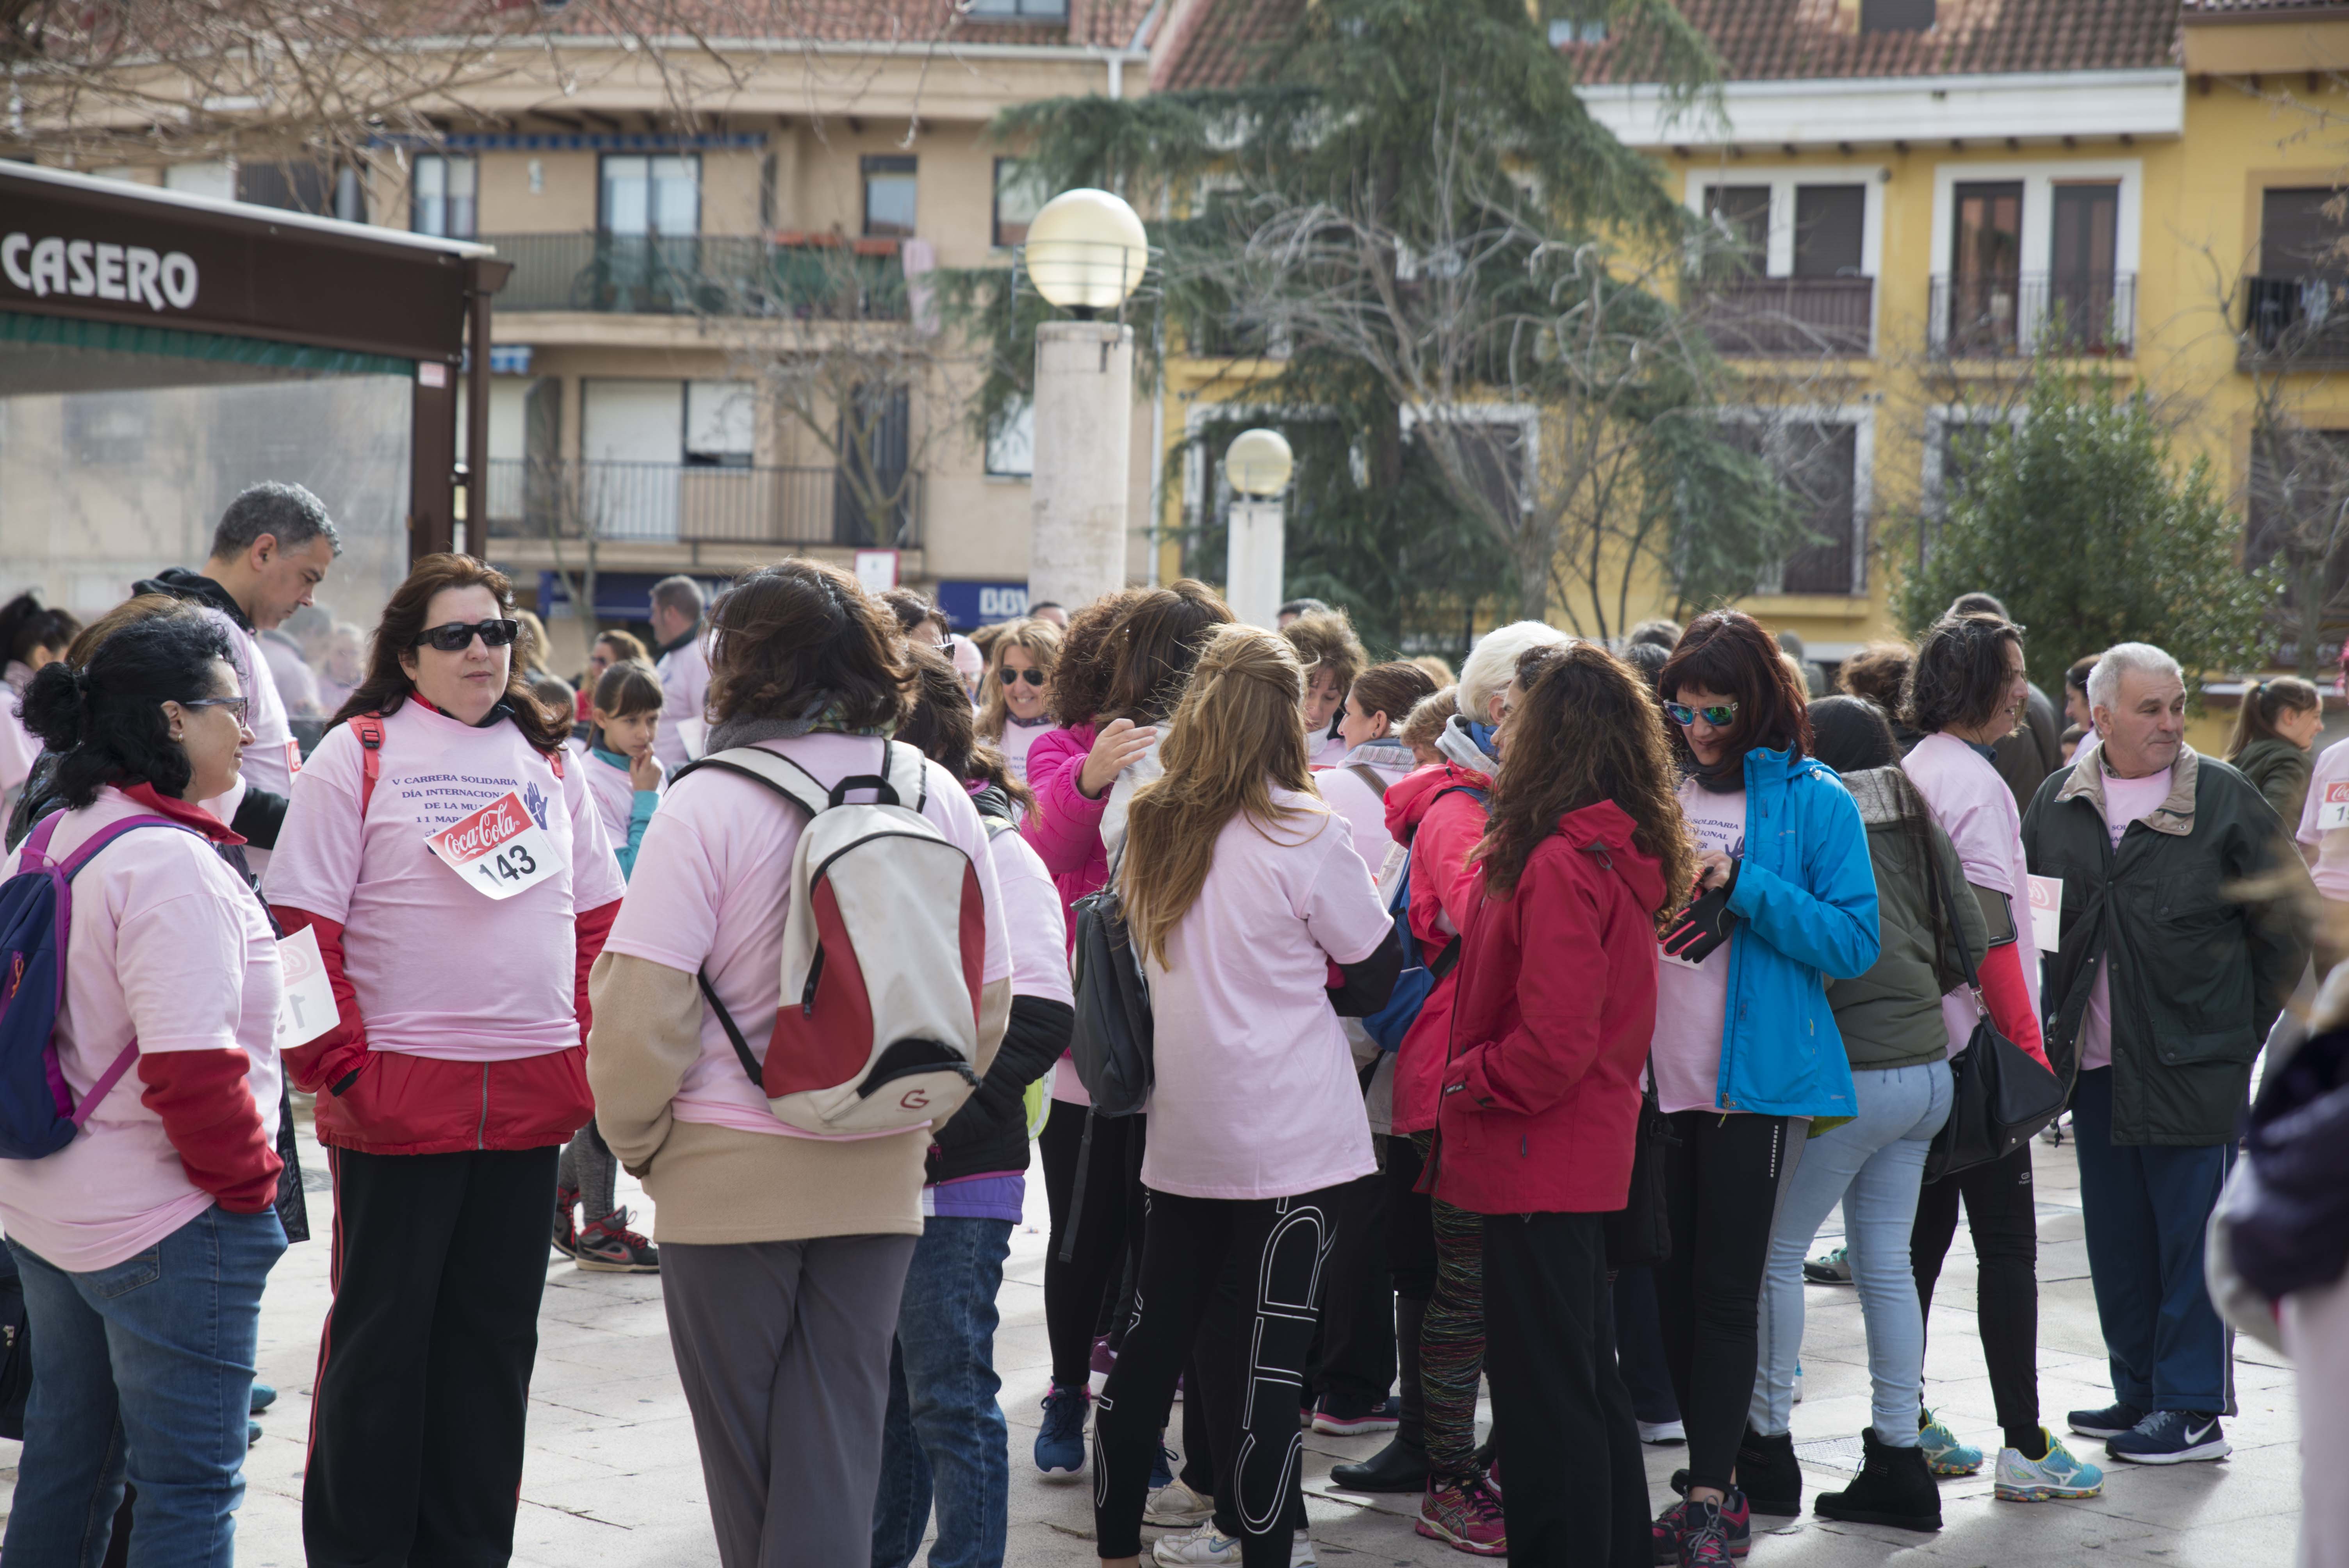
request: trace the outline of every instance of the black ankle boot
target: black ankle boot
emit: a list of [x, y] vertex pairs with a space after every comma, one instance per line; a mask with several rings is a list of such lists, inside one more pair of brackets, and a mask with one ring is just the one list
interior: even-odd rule
[[1865, 1464], [1853, 1484], [1843, 1491], [1817, 1495], [1815, 1511], [1823, 1517], [1849, 1522], [1871, 1523], [1920, 1532], [1937, 1532], [1942, 1527], [1939, 1489], [1920, 1448], [1884, 1445], [1871, 1427], [1863, 1432]]
[[1748, 1427], [1738, 1450], [1735, 1473], [1738, 1487], [1745, 1494], [1753, 1512], [1775, 1516], [1799, 1516], [1803, 1486], [1801, 1471], [1794, 1451], [1791, 1433], [1770, 1436], [1760, 1435]]
[[1415, 1442], [1406, 1442], [1400, 1433], [1379, 1452], [1365, 1461], [1333, 1466], [1330, 1480], [1338, 1488], [1350, 1491], [1378, 1493], [1414, 1493], [1425, 1491], [1429, 1474], [1425, 1450]]

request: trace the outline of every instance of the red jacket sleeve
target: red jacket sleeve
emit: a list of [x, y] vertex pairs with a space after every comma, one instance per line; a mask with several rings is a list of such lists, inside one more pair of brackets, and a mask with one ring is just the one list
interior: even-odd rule
[[232, 1212], [258, 1213], [274, 1202], [282, 1162], [264, 1134], [261, 1114], [245, 1080], [252, 1063], [243, 1049], [229, 1048], [139, 1054], [136, 1066], [144, 1088], [141, 1103], [156, 1113], [191, 1181]]
[[1020, 828], [1023, 836], [1054, 875], [1081, 872], [1101, 849], [1100, 823], [1107, 807], [1107, 794], [1098, 800], [1084, 797], [1077, 784], [1092, 743], [1093, 732], [1090, 726], [1055, 732], [1038, 738], [1029, 757], [1029, 782], [1038, 799], [1037, 809], [1028, 814]]
[[[1469, 1046], [1446, 1065], [1444, 1094], [1464, 1093], [1475, 1105], [1529, 1116], [1546, 1111], [1575, 1088], [1601, 1054], [1600, 1017], [1607, 992], [1609, 957], [1599, 912], [1584, 889], [1575, 884], [1540, 886], [1535, 876], [1548, 881], [1557, 873], [1529, 865], [1526, 880], [1508, 905], [1487, 908], [1484, 930], [1508, 919], [1518, 927], [1515, 991], [1519, 1022], [1502, 1038]], [[1464, 944], [1460, 968], [1470, 973], [1485, 959], [1475, 950], [1490, 943]]]
[[2049, 1066], [2044, 1049], [2041, 1025], [2032, 1003], [2023, 966], [2023, 944], [2018, 940], [1992, 948], [1978, 972], [1984, 997], [1995, 1024], [2005, 1037], [2045, 1066]]
[[588, 986], [590, 970], [602, 951], [622, 903], [616, 899], [601, 906], [576, 913], [575, 923], [574, 1009], [583, 1045], [593, 1025]]
[[282, 1053], [295, 1087], [307, 1093], [331, 1092], [338, 1095], [366, 1060], [367, 1043], [354, 991], [344, 971], [343, 924], [288, 905], [273, 905], [271, 910], [286, 937], [305, 928], [313, 930], [326, 971], [338, 1014], [337, 1026], [306, 1044]]
[[1454, 931], [1464, 932], [1476, 903], [1477, 872], [1467, 865], [1467, 857], [1485, 834], [1485, 812], [1470, 795], [1461, 794], [1448, 797], [1430, 810], [1412, 839], [1412, 932], [1423, 944], [1423, 957], [1432, 960], [1450, 939], [1433, 919], [1438, 910], [1449, 919]]

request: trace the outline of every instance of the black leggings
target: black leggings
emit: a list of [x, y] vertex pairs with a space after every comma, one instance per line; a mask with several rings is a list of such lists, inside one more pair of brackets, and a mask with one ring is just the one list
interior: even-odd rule
[[1691, 1486], [1730, 1488], [1757, 1369], [1758, 1305], [1778, 1194], [1798, 1152], [1806, 1120], [1763, 1115], [1692, 1109], [1670, 1116], [1679, 1141], [1668, 1148], [1665, 1170], [1672, 1254], [1655, 1272], [1658, 1313], [1670, 1372], [1687, 1434]]
[[2007, 1445], [2030, 1454], [2037, 1448], [2040, 1427], [2036, 1369], [2037, 1305], [2035, 1206], [2031, 1145], [2027, 1142], [2009, 1155], [1922, 1187], [1910, 1239], [1917, 1293], [1928, 1324], [1936, 1284], [1954, 1233], [1961, 1197], [1977, 1257], [1977, 1305], [1979, 1330], [1996, 1412]]
[[1238, 1526], [1244, 1568], [1287, 1568], [1294, 1532], [1306, 1526], [1300, 1483], [1302, 1445], [1298, 1416], [1305, 1364], [1316, 1328], [1320, 1279], [1348, 1195], [1342, 1186], [1288, 1198], [1245, 1201], [1202, 1200], [1151, 1191], [1135, 1317], [1097, 1408], [1094, 1433], [1096, 1551], [1104, 1559], [1139, 1554], [1142, 1513], [1165, 1412], [1187, 1358], [1200, 1374], [1187, 1387], [1186, 1404], [1198, 1403], [1215, 1449], [1216, 1511]]
[[1039, 1140], [1052, 1233], [1045, 1267], [1043, 1289], [1053, 1384], [1069, 1388], [1084, 1387], [1089, 1380], [1092, 1344], [1108, 1294], [1117, 1285], [1124, 1263], [1127, 1234], [1127, 1145], [1141, 1118], [1092, 1118], [1092, 1141], [1071, 1256], [1064, 1263], [1061, 1254], [1071, 1222], [1070, 1211], [1088, 1113], [1085, 1107], [1056, 1103]]

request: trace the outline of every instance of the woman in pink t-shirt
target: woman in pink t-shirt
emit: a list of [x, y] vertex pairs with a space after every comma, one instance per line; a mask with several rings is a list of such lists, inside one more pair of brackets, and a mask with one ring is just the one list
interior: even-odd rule
[[19, 715], [20, 704], [36, 672], [62, 657], [81, 628], [79, 621], [64, 610], [45, 607], [28, 592], [0, 608], [0, 659], [5, 659], [0, 683], [0, 820], [5, 820], [26, 780], [42, 746]]
[[1418, 767], [1411, 748], [1395, 734], [1417, 703], [1435, 693], [1433, 679], [1414, 664], [1393, 662], [1372, 666], [1351, 681], [1342, 705], [1338, 727], [1345, 750], [1337, 764], [1320, 772], [1315, 782], [1327, 803], [1348, 819], [1356, 849], [1375, 879], [1395, 841], [1387, 829], [1384, 796], [1388, 788]]
[[283, 985], [276, 945], [260, 901], [213, 849], [243, 841], [195, 803], [230, 791], [251, 736], [226, 635], [196, 611], [174, 606], [117, 628], [80, 670], [51, 663], [29, 685], [25, 718], [58, 760], [53, 783], [65, 809], [42, 819], [7, 870], [60, 867], [74, 877], [54, 1044], [63, 1086], [86, 1120], [62, 1147], [42, 1158], [0, 1160], [0, 1218], [22, 1282], [34, 1373], [13, 1502], [0, 1554], [10, 1563], [84, 1563], [102, 1555], [126, 1478], [139, 1491], [137, 1561], [227, 1568], [232, 1558], [263, 1282], [287, 1243], [274, 1205], [281, 1166], [273, 1148], [280, 1096], [274, 1031]]
[[1302, 708], [1309, 745], [1309, 762], [1316, 771], [1337, 766], [1351, 746], [1340, 731], [1343, 705], [1351, 683], [1370, 661], [1346, 612], [1341, 609], [1311, 610], [1292, 619], [1280, 632], [1306, 668], [1308, 680]]
[[349, 720], [327, 733], [296, 778], [264, 889], [285, 930], [314, 933], [340, 1016], [335, 1028], [286, 1053], [298, 1087], [316, 1095], [316, 1129], [335, 1178], [334, 1299], [322, 1341], [304, 1501], [304, 1537], [313, 1562], [366, 1562], [394, 1548], [425, 1560], [494, 1559], [510, 1551], [559, 1149], [593, 1113], [585, 1077], [585, 980], [625, 888], [559, 715], [536, 703], [512, 657], [517, 629], [508, 579], [471, 556], [427, 555], [388, 602]]
[[1164, 777], [1136, 791], [1119, 882], [1133, 944], [1149, 978], [1154, 1021], [1154, 1079], [1141, 1174], [1150, 1214], [1136, 1284], [1136, 1312], [1096, 1414], [1095, 1540], [1104, 1563], [1134, 1563], [1161, 1418], [1196, 1340], [1195, 1391], [1213, 1426], [1212, 1546], [1237, 1537], [1246, 1562], [1286, 1563], [1306, 1517], [1299, 1487], [1300, 1435], [1284, 1391], [1300, 1386], [1318, 1315], [1322, 1264], [1347, 1205], [1343, 1188], [1377, 1170], [1358, 1080], [1335, 1008], [1354, 1016], [1383, 1006], [1402, 964], [1399, 943], [1344, 822], [1314, 796], [1299, 710], [1304, 668], [1283, 640], [1252, 627], [1225, 626], [1211, 634], [1168, 727]]
[[1061, 632], [1048, 621], [1024, 620], [1009, 624], [998, 634], [989, 651], [977, 721], [977, 737], [1002, 754], [1013, 779], [1027, 780], [1029, 754], [1035, 743], [1058, 727], [1051, 714], [1051, 685], [1061, 645]]

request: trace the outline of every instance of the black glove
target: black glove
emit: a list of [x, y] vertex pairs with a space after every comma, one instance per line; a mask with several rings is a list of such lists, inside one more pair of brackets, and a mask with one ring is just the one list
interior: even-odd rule
[[1667, 956], [1698, 965], [1726, 943], [1736, 919], [1727, 906], [1736, 879], [1733, 869], [1730, 880], [1701, 894], [1688, 906], [1673, 927], [1661, 939], [1662, 951]]

